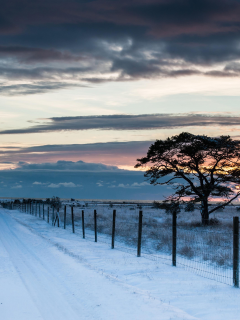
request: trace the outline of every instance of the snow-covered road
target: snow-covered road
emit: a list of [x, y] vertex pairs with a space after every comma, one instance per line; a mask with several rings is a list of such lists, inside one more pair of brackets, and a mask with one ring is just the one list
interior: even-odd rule
[[0, 209], [0, 320], [7, 320], [58, 320], [93, 319], [150, 320], [154, 319], [167, 320], [199, 319], [206, 320], [239, 320], [240, 308], [240, 290], [199, 276], [181, 268], [176, 268], [163, 264], [161, 260], [153, 261], [143, 258], [137, 258], [135, 250], [131, 253], [110, 249], [110, 243], [96, 243], [81, 238], [81, 230], [76, 230], [76, 234], [72, 234], [70, 229], [55, 228], [38, 218], [25, 213]]
[[7, 320], [28, 320], [42, 319], [46, 320], [89, 319], [195, 319], [183, 311], [155, 299], [151, 299], [147, 295], [135, 292], [132, 288], [126, 288], [113, 279], [100, 274], [94, 270], [84, 262], [70, 254], [67, 249], [55, 243], [46, 237], [38, 235], [28, 228], [11, 217], [8, 211], [1, 209], [0, 215], [0, 319]]

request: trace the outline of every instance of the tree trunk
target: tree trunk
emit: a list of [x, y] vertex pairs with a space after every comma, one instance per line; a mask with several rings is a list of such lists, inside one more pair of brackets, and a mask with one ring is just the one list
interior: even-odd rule
[[209, 225], [209, 216], [208, 205], [208, 201], [206, 200], [202, 200], [201, 205], [201, 211], [202, 221], [202, 225]]

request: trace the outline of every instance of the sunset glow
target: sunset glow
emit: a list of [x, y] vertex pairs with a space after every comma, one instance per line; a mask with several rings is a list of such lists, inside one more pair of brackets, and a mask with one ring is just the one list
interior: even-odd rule
[[[95, 163], [115, 167], [124, 171], [136, 173], [140, 169], [135, 169], [136, 159], [145, 155], [150, 145], [157, 139], [165, 139], [184, 131], [212, 136], [229, 135], [235, 139], [240, 138], [240, 96], [239, 92], [240, 78], [240, 53], [238, 43], [239, 33], [236, 28], [239, 19], [240, 3], [233, 1], [211, 1], [211, 7], [205, 2], [196, 4], [192, 1], [144, 1], [122, 2], [82, 1], [34, 1], [34, 5], [27, 0], [19, 15], [14, 0], [4, 6], [6, 11], [4, 24], [0, 26], [0, 76], [1, 80], [0, 101], [1, 134], [0, 157], [0, 170], [3, 175], [2, 182], [7, 185], [6, 175], [9, 169], [21, 171], [23, 163], [41, 165], [51, 163], [58, 167], [58, 161]], [[9, 183], [9, 190], [14, 186]]]

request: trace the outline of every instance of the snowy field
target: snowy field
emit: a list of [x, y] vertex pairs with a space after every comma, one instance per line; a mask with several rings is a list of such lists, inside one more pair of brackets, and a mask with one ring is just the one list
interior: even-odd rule
[[[73, 210], [74, 214], [75, 232], [81, 236], [82, 232], [82, 210], [84, 210], [86, 234], [87, 239], [94, 240], [94, 211], [96, 208], [97, 214], [97, 223], [98, 241], [105, 242], [108, 246], [111, 242], [112, 224], [113, 209], [116, 209], [116, 221], [115, 244], [118, 249], [127, 250], [136, 254], [137, 243], [138, 239], [138, 224], [139, 210], [142, 210], [143, 214], [142, 247], [142, 255], [150, 259], [156, 260], [161, 259], [164, 263], [172, 265], [172, 218], [171, 214], [166, 214], [165, 210], [161, 210], [153, 207], [153, 203], [145, 204], [122, 204], [104, 203], [93, 201], [80, 201], [78, 202], [64, 202], [60, 211], [60, 217], [63, 222], [64, 206], [67, 203], [67, 228], [71, 230], [71, 210], [70, 205], [74, 204]], [[239, 216], [240, 212], [236, 210], [236, 206], [229, 206], [224, 210], [214, 213], [211, 217], [211, 225], [205, 228], [201, 224], [201, 216], [198, 208], [193, 212], [185, 212], [183, 208], [177, 219], [177, 264], [194, 272], [205, 277], [231, 285], [233, 282], [233, 216]], [[50, 219], [52, 215], [52, 209], [50, 209]]]
[[116, 249], [112, 250], [104, 243], [94, 243], [90, 238], [85, 240], [80, 237], [78, 233], [73, 234], [70, 229], [54, 228], [41, 219], [31, 215], [14, 210], [0, 209], [0, 319], [8, 320], [67, 319], [154, 319], [169, 320], [188, 319], [235, 320], [239, 318], [240, 308], [240, 290], [199, 276], [181, 268], [172, 267], [162, 263], [161, 259], [153, 261], [143, 257], [137, 258], [135, 253], [124, 252]]

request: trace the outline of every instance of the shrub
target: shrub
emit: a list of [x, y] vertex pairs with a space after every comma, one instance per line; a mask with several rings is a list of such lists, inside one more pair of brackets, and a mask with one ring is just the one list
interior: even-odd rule
[[195, 210], [195, 206], [193, 202], [188, 202], [185, 207], [184, 210], [186, 212], [193, 212]]
[[165, 209], [165, 204], [163, 203], [159, 203], [161, 202], [154, 201], [153, 204], [153, 208], [158, 209]]
[[51, 202], [52, 206], [57, 209], [60, 209], [62, 205], [61, 201], [59, 197], [54, 197], [56, 196], [52, 197]]
[[186, 245], [180, 249], [179, 252], [181, 255], [186, 256], [186, 257], [191, 259], [192, 257], [193, 259], [194, 254], [194, 250], [188, 245]]
[[165, 209], [166, 213], [172, 214], [176, 213], [176, 214], [180, 213], [181, 209], [180, 210], [180, 206], [178, 202], [173, 202], [169, 203], [165, 203]]
[[231, 266], [231, 254], [228, 252], [218, 252], [211, 258], [212, 262], [214, 262], [219, 266]]
[[209, 221], [209, 225], [214, 226], [220, 225], [221, 223], [219, 219], [215, 218], [210, 218]]

